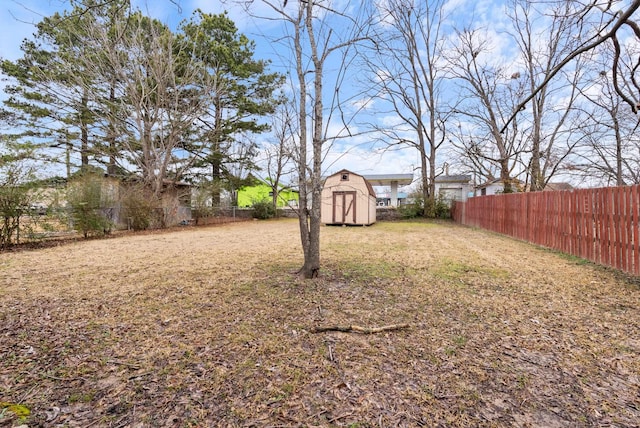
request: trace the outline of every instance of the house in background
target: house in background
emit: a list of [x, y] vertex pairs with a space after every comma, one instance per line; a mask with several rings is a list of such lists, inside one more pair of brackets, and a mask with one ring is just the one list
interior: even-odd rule
[[[165, 179], [158, 200], [153, 202], [150, 196], [151, 192], [149, 188], [144, 186], [139, 177], [135, 176], [129, 176], [123, 177], [106, 174], [98, 170], [92, 175], [99, 184], [99, 195], [102, 205], [100, 209], [105, 217], [109, 219], [117, 229], [125, 229], [130, 227], [131, 220], [126, 211], [127, 202], [131, 202], [133, 206], [143, 206], [142, 202], [146, 200], [151, 202], [153, 212], [152, 227], [163, 226], [174, 226], [192, 219], [191, 204], [192, 185], [188, 183]], [[71, 209], [69, 202], [69, 192], [77, 186], [89, 185], [80, 181], [80, 176], [75, 176], [70, 179], [58, 177], [43, 181], [38, 192], [38, 200], [33, 204], [39, 213], [44, 214], [48, 209], [63, 212]]]
[[380, 186], [390, 187], [390, 191], [385, 199], [389, 199], [388, 200], [385, 206], [394, 207], [398, 207], [400, 203], [398, 189], [401, 186], [410, 185], [413, 181], [413, 174], [369, 174], [363, 176], [365, 180], [369, 182], [371, 186], [382, 187]]
[[466, 201], [469, 196], [473, 196], [473, 190], [474, 188], [471, 175], [442, 175], [435, 178], [435, 194], [441, 197], [449, 203], [456, 201]]
[[321, 222], [328, 225], [369, 225], [376, 222], [376, 195], [371, 184], [363, 176], [346, 170], [342, 170], [330, 176], [325, 179], [321, 195]]
[[[376, 192], [377, 206], [380, 207], [389, 207], [394, 206], [392, 203], [393, 198], [391, 192]], [[409, 203], [408, 198], [408, 194], [405, 192], [397, 192], [396, 197], [397, 205], [395, 206], [400, 206]]]
[[[254, 203], [266, 201], [272, 202], [273, 198], [273, 187], [268, 181], [256, 178], [251, 186], [244, 186], [237, 191], [237, 206], [241, 208], [246, 208], [251, 207]], [[277, 208], [294, 207], [298, 207], [299, 193], [291, 188], [283, 185], [279, 185], [279, 189], [277, 203]]]
[[[504, 193], [504, 184], [502, 180], [498, 179], [493, 179], [495, 180], [490, 180], [482, 184], [476, 186], [476, 195], [479, 196], [502, 194]], [[523, 184], [521, 180], [517, 179], [512, 179], [511, 181], [513, 193], [518, 193], [523, 191]]]
[[[158, 205], [154, 207], [155, 215], [151, 227], [170, 227], [190, 221], [192, 217], [191, 202], [192, 184], [168, 179], [164, 179], [159, 197]], [[129, 177], [125, 178], [104, 174], [102, 186], [102, 191], [112, 203], [112, 207], [105, 209], [111, 220], [120, 228], [130, 228], [131, 219], [127, 217], [125, 206], [128, 199], [148, 198], [149, 194], [145, 192], [138, 177]]]

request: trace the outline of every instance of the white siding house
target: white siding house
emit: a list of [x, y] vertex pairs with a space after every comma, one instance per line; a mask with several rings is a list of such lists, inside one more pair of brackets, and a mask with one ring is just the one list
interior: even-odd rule
[[441, 195], [443, 199], [450, 203], [454, 201], [466, 201], [469, 196], [473, 196], [473, 188], [472, 177], [469, 175], [443, 175], [435, 178], [435, 190], [436, 196]]

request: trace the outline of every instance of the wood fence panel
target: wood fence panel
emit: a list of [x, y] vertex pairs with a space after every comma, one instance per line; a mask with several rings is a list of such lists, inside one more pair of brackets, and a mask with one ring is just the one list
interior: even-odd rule
[[638, 241], [635, 235], [637, 221], [635, 211], [634, 203], [636, 199], [636, 193], [632, 187], [629, 191], [628, 205], [630, 214], [628, 220], [631, 226], [629, 229], [628, 241], [629, 255], [629, 271], [635, 274], [636, 271], [633, 247], [634, 249], [634, 243]]
[[613, 241], [614, 248], [615, 254], [615, 263], [613, 267], [620, 269], [622, 265], [621, 242], [622, 237], [621, 234], [620, 220], [621, 214], [621, 200], [620, 195], [619, 188], [611, 188], [613, 204], [613, 224], [615, 237]]
[[601, 219], [603, 223], [604, 234], [603, 235], [604, 240], [603, 247], [603, 259], [602, 263], [610, 266], [613, 260], [611, 244], [612, 235], [611, 226], [611, 221], [612, 217], [611, 212], [610, 195], [604, 188], [602, 192], [603, 211]]
[[555, 226], [554, 223], [558, 216], [551, 214], [555, 212], [555, 208], [553, 205], [553, 200], [548, 193], [541, 194], [543, 200], [542, 204], [550, 215], [545, 217], [547, 218], [543, 221], [542, 221], [540, 229], [542, 233], [541, 240], [544, 244], [544, 245], [554, 249], [553, 240], [554, 230]]
[[599, 230], [599, 256], [595, 262], [602, 264], [606, 264], [606, 255], [608, 250], [606, 246], [607, 238], [605, 223], [605, 196], [603, 192], [599, 192], [597, 195], [598, 207], [597, 226]]
[[589, 191], [585, 190], [585, 195], [586, 206], [589, 208], [583, 213], [584, 218], [585, 230], [585, 241], [586, 249], [584, 257], [589, 260], [593, 260], [595, 256], [595, 250], [594, 252], [595, 244], [594, 221], [595, 195], [594, 192]]
[[601, 261], [602, 264], [606, 265], [610, 265], [612, 259], [610, 251], [610, 220], [609, 211], [611, 208], [609, 202], [609, 195], [604, 189], [600, 192], [601, 212], [599, 220], [602, 224]]
[[613, 267], [628, 273], [640, 276], [640, 185], [613, 188], [581, 189], [570, 191], [540, 192], [474, 197], [465, 202], [456, 203], [452, 214], [455, 221], [462, 224], [486, 229], [587, 259], [597, 263]]
[[583, 236], [583, 220], [581, 214], [584, 210], [584, 203], [583, 196], [579, 190], [577, 190], [571, 195], [574, 199], [576, 205], [576, 209], [572, 215], [574, 215], [576, 219], [576, 228], [575, 232], [576, 246], [575, 255], [580, 257], [583, 252], [583, 247], [584, 243], [582, 238]]
[[608, 199], [610, 206], [609, 214], [610, 220], [609, 226], [610, 230], [610, 237], [609, 241], [610, 251], [611, 257], [610, 266], [615, 267], [618, 265], [618, 261], [617, 242], [618, 238], [617, 229], [617, 202], [615, 198], [615, 192], [611, 189], [606, 189], [608, 194]]
[[626, 271], [630, 271], [629, 254], [629, 234], [631, 230], [631, 227], [623, 227], [627, 224], [631, 225], [630, 218], [629, 219], [631, 212], [629, 204], [629, 195], [630, 197], [629, 187], [620, 187], [621, 206], [620, 210], [621, 216], [620, 220], [621, 246], [621, 263], [620, 270]]
[[565, 243], [563, 251], [571, 254], [574, 250], [576, 245], [574, 238], [575, 234], [574, 232], [576, 227], [574, 214], [575, 210], [575, 204], [570, 194], [561, 199], [564, 201], [563, 210], [565, 219], [564, 226], [564, 237]]

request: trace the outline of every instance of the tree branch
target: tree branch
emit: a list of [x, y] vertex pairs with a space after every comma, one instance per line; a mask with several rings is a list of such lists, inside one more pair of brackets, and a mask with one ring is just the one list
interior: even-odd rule
[[330, 331], [347, 332], [351, 333], [368, 334], [373, 334], [387, 331], [391, 331], [409, 328], [409, 324], [404, 323], [402, 324], [395, 324], [379, 327], [370, 328], [362, 327], [357, 325], [341, 326], [335, 326], [315, 327], [311, 329], [311, 333], [317, 333]]
[[[549, 72], [543, 81], [534, 89], [530, 95], [517, 105], [500, 131], [500, 133], [504, 133], [507, 128], [521, 110], [550, 82], [552, 78], [570, 62], [578, 56], [595, 48], [609, 39], [615, 39], [615, 35], [622, 25], [629, 22], [629, 18], [640, 8], [640, 0], [634, 0], [625, 13], [621, 14], [619, 19], [615, 23], [609, 32], [600, 37], [593, 42], [582, 47], [572, 52]], [[633, 111], [637, 114], [638, 108], [633, 102], [629, 102], [628, 97], [623, 96], [624, 101], [631, 105]], [[614, 75], [616, 71], [614, 68]]]

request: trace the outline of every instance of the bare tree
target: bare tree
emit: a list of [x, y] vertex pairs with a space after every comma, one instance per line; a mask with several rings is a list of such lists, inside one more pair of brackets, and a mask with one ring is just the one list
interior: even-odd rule
[[279, 107], [272, 119], [272, 123], [271, 127], [274, 140], [263, 147], [264, 153], [266, 157], [266, 170], [268, 177], [268, 183], [271, 187], [273, 208], [277, 209], [280, 190], [283, 178], [292, 172], [289, 167], [295, 147], [295, 136], [298, 132], [295, 122], [295, 113], [289, 103], [283, 103]]
[[[584, 65], [581, 57], [576, 57], [572, 69], [560, 74], [537, 92], [529, 104], [531, 108], [522, 113], [520, 122], [530, 122], [530, 128], [523, 130], [529, 135], [528, 160], [526, 166], [530, 191], [543, 190], [547, 183], [560, 168], [564, 159], [570, 154], [577, 140], [569, 138], [572, 134], [568, 123], [571, 119], [574, 104], [579, 93], [578, 87]], [[552, 3], [542, 10], [536, 9], [529, 0], [513, 0], [509, 8], [514, 29], [513, 37], [520, 51], [523, 73], [517, 72], [511, 76], [515, 79], [523, 79], [528, 85], [528, 91], [533, 92], [540, 81], [544, 79], [562, 59], [576, 48], [576, 42], [583, 31], [583, 24], [575, 19], [573, 8], [576, 2], [564, 0]]]
[[[463, 155], [471, 159], [476, 174], [487, 180], [500, 179], [504, 186], [504, 192], [509, 193], [515, 190], [513, 186], [514, 172], [526, 147], [526, 139], [515, 120], [506, 132], [501, 132], [501, 126], [524, 91], [524, 83], [507, 72], [506, 66], [492, 64], [489, 60], [491, 53], [489, 42], [483, 38], [479, 30], [459, 30], [456, 46], [451, 47], [449, 60], [452, 74], [460, 84], [460, 105], [455, 109], [459, 122], [455, 143]], [[499, 177], [494, 177], [494, 171], [498, 171]]]
[[592, 85], [581, 90], [581, 94], [590, 103], [582, 108], [581, 121], [584, 125], [579, 128], [581, 137], [577, 152], [573, 158], [572, 171], [581, 175], [583, 179], [589, 179], [592, 184], [621, 186], [640, 183], [640, 134], [639, 123], [620, 98], [615, 89], [610, 71], [606, 71], [605, 64], [610, 64], [610, 52], [598, 52], [599, 62], [594, 63]]
[[[640, 53], [637, 48], [640, 37], [640, 27], [633, 19], [640, 6], [640, 0], [635, 0], [627, 2], [589, 0], [582, 2], [573, 2], [572, 15], [575, 22], [591, 24], [590, 35], [580, 39], [580, 43], [550, 70], [544, 79], [535, 86], [528, 96], [524, 97], [518, 104], [505, 122], [501, 131], [505, 131], [516, 116], [559, 72], [567, 67], [578, 57], [584, 53], [592, 51], [602, 45], [608, 45], [613, 52], [609, 66], [613, 90], [631, 109], [633, 113], [637, 113], [640, 108], [640, 81], [636, 76], [640, 63]], [[620, 43], [625, 38], [631, 39], [632, 42]], [[625, 62], [625, 51], [630, 60]]]
[[[177, 152], [196, 119], [204, 114], [212, 102], [211, 97], [215, 92], [216, 80], [202, 68], [187, 43], [180, 43], [167, 27], [154, 20], [136, 13], [127, 19], [114, 23], [111, 29], [98, 25], [91, 32], [96, 48], [100, 46], [105, 52], [98, 57], [87, 58], [93, 67], [106, 76], [111, 76], [110, 85], [104, 90], [114, 91], [116, 96], [108, 97], [119, 105], [104, 111], [115, 130], [115, 134], [123, 136], [122, 145], [127, 154], [125, 162], [133, 164], [140, 170], [143, 180], [152, 190], [155, 196], [159, 196], [170, 168], [186, 169], [190, 164], [187, 159], [176, 159]], [[114, 30], [120, 43], [110, 43]]]
[[[355, 8], [346, 4], [342, 10], [337, 9], [337, 5], [325, 0], [272, 1], [260, 0], [263, 4], [268, 6], [287, 27], [287, 34], [282, 41], [290, 51], [294, 61], [292, 75], [293, 84], [297, 92], [294, 96], [296, 102], [298, 122], [297, 148], [294, 156], [297, 167], [300, 200], [299, 219], [300, 234], [304, 257], [304, 263], [299, 272], [302, 278], [312, 278], [318, 275], [320, 268], [320, 244], [322, 173], [322, 161], [334, 136], [329, 134], [328, 128], [332, 112], [345, 113], [339, 104], [340, 86], [345, 77], [345, 69], [349, 62], [348, 58], [357, 43], [365, 39], [359, 16], [353, 13], [363, 13], [365, 7]], [[330, 73], [325, 68], [330, 58], [339, 54], [343, 55], [331, 66], [337, 68], [331, 74], [336, 77], [335, 85], [326, 90], [325, 81]], [[325, 110], [325, 93], [330, 93], [329, 99], [331, 107]]]
[[391, 105], [390, 113], [398, 116], [400, 120], [397, 126], [386, 126], [374, 125], [377, 131], [391, 147], [398, 146], [410, 147], [418, 151], [420, 159], [422, 196], [425, 201], [435, 197], [436, 159], [437, 151], [445, 141], [445, 125], [448, 114], [443, 96], [443, 85], [446, 78], [442, 51], [444, 42], [444, 34], [441, 27], [444, 20], [443, 11], [444, 1], [389, 0], [378, 5], [381, 16], [380, 32], [376, 37], [376, 43], [371, 56], [365, 60], [374, 77], [368, 82], [376, 98]]

